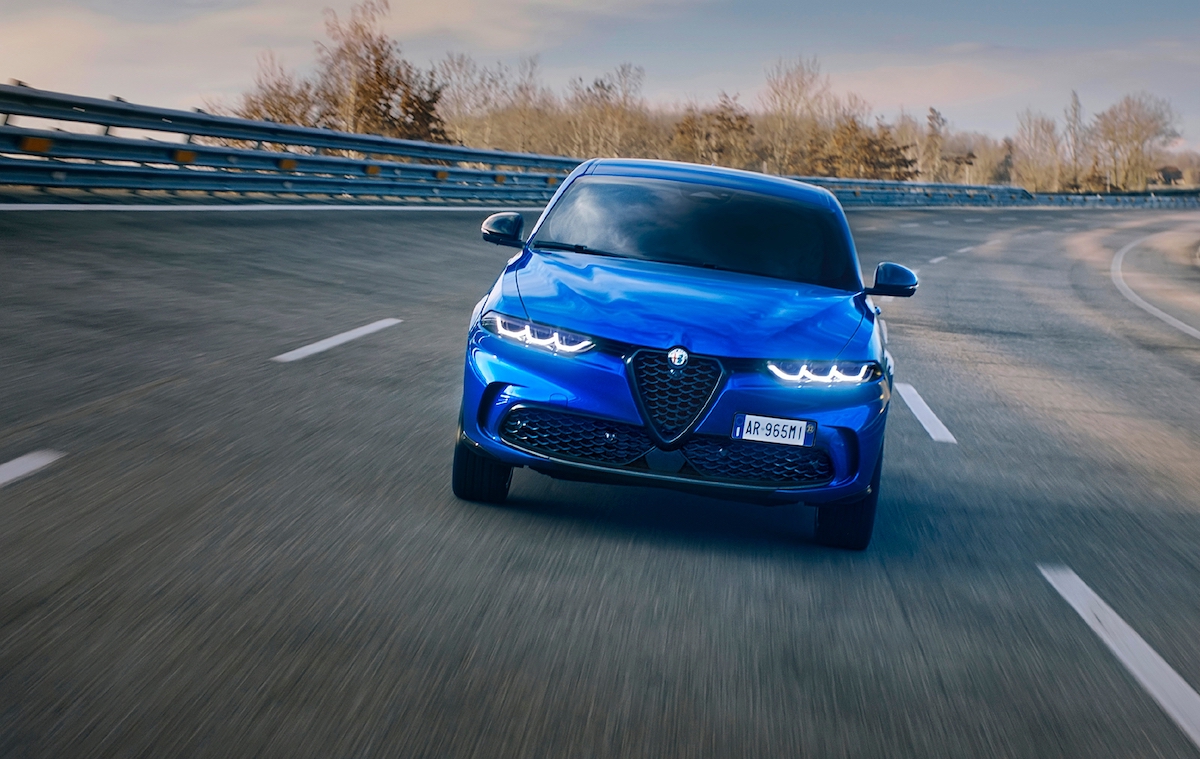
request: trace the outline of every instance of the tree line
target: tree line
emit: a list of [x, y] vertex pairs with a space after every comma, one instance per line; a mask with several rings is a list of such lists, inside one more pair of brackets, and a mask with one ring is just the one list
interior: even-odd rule
[[1016, 136], [999, 140], [981, 133], [955, 131], [941, 112], [931, 107], [921, 120], [905, 112], [891, 122], [873, 115], [871, 105], [855, 95], [836, 94], [815, 58], [778, 61], [767, 69], [763, 94], [749, 106], [737, 94], [720, 93], [715, 102], [653, 107], [643, 96], [645, 71], [627, 63], [588, 82], [577, 78], [559, 92], [543, 84], [535, 57], [515, 65], [482, 65], [466, 54], [452, 54], [426, 68], [411, 63], [381, 26], [389, 11], [387, 0], [364, 0], [344, 18], [326, 10], [327, 41], [317, 43], [314, 72], [306, 77], [287, 70], [270, 54], [262, 60], [252, 89], [231, 107], [215, 108], [241, 117], [475, 147], [578, 157], [664, 158], [748, 169], [774, 174], [986, 184], [1019, 184], [1033, 191], [1088, 192], [1138, 190], [1166, 179], [1200, 184], [1200, 155], [1166, 153], [1177, 134], [1177, 119], [1168, 101], [1144, 93], [1129, 95], [1111, 107], [1088, 118], [1074, 92], [1060, 119], [1028, 109], [1019, 115]]

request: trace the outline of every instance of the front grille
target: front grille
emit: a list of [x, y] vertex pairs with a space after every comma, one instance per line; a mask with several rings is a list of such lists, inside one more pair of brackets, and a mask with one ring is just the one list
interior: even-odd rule
[[727, 480], [805, 485], [817, 485], [831, 482], [834, 474], [832, 463], [826, 453], [819, 449], [746, 441], [734, 441], [727, 438], [706, 436], [693, 438], [683, 446], [682, 451], [687, 460], [696, 471], [705, 476]]
[[671, 367], [665, 351], [642, 350], [635, 353], [630, 362], [635, 388], [650, 423], [665, 440], [673, 440], [686, 430], [702, 412], [721, 378], [722, 370], [720, 363], [713, 359], [692, 356], [684, 368]]
[[520, 448], [561, 458], [616, 465], [626, 465], [638, 459], [654, 446], [642, 427], [549, 409], [519, 406], [507, 415], [501, 429], [501, 438]]

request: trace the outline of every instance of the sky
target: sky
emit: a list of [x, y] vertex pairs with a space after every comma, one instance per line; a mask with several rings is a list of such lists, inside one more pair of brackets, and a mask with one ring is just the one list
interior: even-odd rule
[[[837, 3], [805, 0], [393, 0], [386, 27], [414, 62], [427, 65], [450, 52], [467, 52], [481, 62], [513, 62], [537, 55], [546, 83], [560, 87], [575, 76], [591, 79], [627, 61], [645, 68], [647, 98], [661, 104], [714, 101], [719, 92], [740, 93], [741, 103], [754, 108], [763, 87], [764, 69], [779, 58], [817, 57], [838, 92], [860, 94], [888, 119], [903, 109], [920, 117], [933, 105], [957, 128], [1002, 136], [1014, 133], [1018, 112], [1029, 107], [1058, 117], [1075, 89], [1089, 114], [1105, 109], [1125, 94], [1144, 90], [1170, 100], [1179, 116], [1180, 146], [1200, 150], [1200, 2], [1193, 0], [1116, 1], [1112, 0], [1009, 0], [988, 4], [957, 0]], [[314, 42], [323, 36], [323, 10], [347, 13], [354, 0], [0, 0], [0, 79], [19, 79], [39, 88], [102, 97], [117, 94], [133, 102], [186, 109], [214, 100], [231, 101], [251, 86], [260, 54], [271, 50], [284, 64], [302, 71], [312, 63]]]

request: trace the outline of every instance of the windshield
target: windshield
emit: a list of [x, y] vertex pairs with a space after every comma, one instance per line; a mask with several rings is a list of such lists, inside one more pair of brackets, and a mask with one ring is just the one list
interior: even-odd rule
[[733, 271], [852, 291], [862, 288], [846, 234], [833, 213], [784, 198], [702, 184], [647, 178], [592, 175], [576, 179], [557, 202], [529, 244], [533, 247], [572, 249], [581, 252]]

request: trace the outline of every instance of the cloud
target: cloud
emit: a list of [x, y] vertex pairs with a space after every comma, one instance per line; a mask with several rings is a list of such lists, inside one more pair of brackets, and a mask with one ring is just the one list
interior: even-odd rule
[[999, 70], [986, 64], [955, 60], [930, 63], [899, 65], [883, 65], [864, 70], [832, 73], [831, 79], [837, 91], [857, 93], [878, 108], [889, 111], [907, 107], [921, 110], [930, 105], [966, 104], [1021, 93], [1037, 85], [1037, 79], [1026, 72]]
[[1014, 130], [1017, 113], [1027, 107], [1060, 117], [1072, 90], [1078, 91], [1086, 108], [1093, 112], [1103, 110], [1127, 93], [1145, 90], [1170, 99], [1179, 111], [1186, 143], [1200, 147], [1200, 116], [1195, 99], [1195, 82], [1200, 80], [1200, 39], [1160, 38], [1129, 42], [1120, 46], [1038, 49], [959, 43], [920, 53], [894, 55], [864, 67], [829, 66], [836, 90], [860, 94], [885, 114], [893, 114], [903, 108], [920, 113], [932, 105], [945, 113], [956, 126], [1001, 134]]
[[[665, 101], [708, 100], [720, 90], [743, 93], [742, 103], [753, 104], [763, 83], [763, 64], [800, 50], [819, 53], [838, 90], [861, 95], [890, 116], [903, 107], [919, 113], [932, 104], [944, 112], [956, 126], [1001, 134], [1013, 131], [1017, 111], [1029, 106], [1057, 115], [1074, 88], [1090, 110], [1101, 110], [1125, 93], [1146, 89], [1171, 99], [1181, 111], [1183, 133], [1190, 144], [1200, 146], [1200, 106], [1195, 97], [1195, 82], [1200, 80], [1200, 33], [1186, 24], [1162, 25], [1157, 36], [1102, 43], [1093, 40], [1055, 41], [1024, 47], [999, 45], [1000, 32], [974, 39], [971, 34], [896, 37], [900, 27], [877, 30], [886, 40], [869, 36], [885, 17], [869, 10], [813, 17], [827, 26], [799, 27], [795, 33], [769, 24], [785, 10], [771, 0], [394, 0], [386, 28], [416, 61], [425, 62], [457, 49], [483, 59], [541, 54], [548, 81], [561, 83], [574, 76], [592, 77], [626, 59], [646, 66], [648, 91]], [[287, 67], [311, 66], [314, 41], [323, 37], [324, 8], [331, 5], [345, 16], [353, 0], [0, 0], [0, 79], [14, 76], [38, 87], [102, 97], [115, 93], [134, 101], [173, 107], [200, 106], [206, 98], [231, 99], [251, 85], [260, 54], [271, 49]]]
[[252, 79], [260, 52], [271, 47], [290, 60], [298, 60], [311, 49], [311, 42], [319, 31], [319, 18], [306, 22], [267, 6], [242, 6], [185, 19], [135, 21], [80, 8], [58, 8], [0, 23], [0, 73], [29, 82], [32, 86], [101, 97], [116, 93], [133, 100], [178, 107], [199, 105], [204, 95], [230, 93], [244, 88]]
[[[186, 0], [174, 4], [155, 0], [9, 0], [14, 3], [0, 20], [0, 75], [24, 80], [38, 87], [102, 97], [114, 92], [129, 99], [169, 106], [194, 106], [207, 97], [228, 97], [249, 87], [257, 67], [257, 58], [269, 49], [287, 65], [301, 68], [311, 63], [314, 41], [323, 38], [324, 11], [331, 5], [344, 17], [354, 4], [348, 0]], [[533, 3], [520, 0], [394, 0], [385, 30], [404, 43], [435, 37], [445, 44], [439, 53], [455, 47], [483, 55], [535, 53], [539, 41], [564, 39], [603, 19], [648, 17], [685, 4], [690, 0], [542, 0]]]

